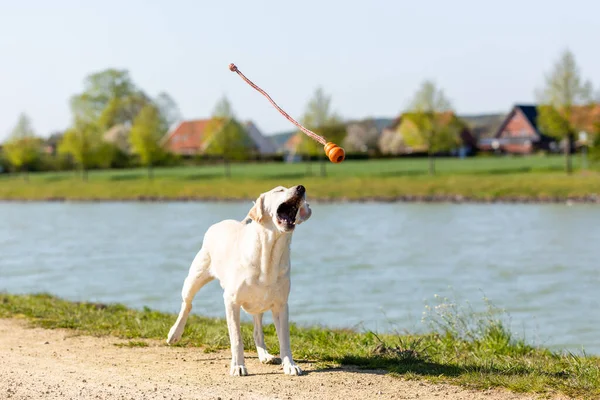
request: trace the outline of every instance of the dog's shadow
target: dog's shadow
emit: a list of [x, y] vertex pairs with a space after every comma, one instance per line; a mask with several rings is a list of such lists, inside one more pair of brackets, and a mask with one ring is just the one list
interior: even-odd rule
[[[412, 374], [426, 377], [441, 376], [455, 377], [471, 370], [475, 370], [482, 367], [474, 367], [465, 366], [461, 367], [441, 364], [433, 362], [421, 360], [398, 360], [392, 358], [388, 359], [377, 356], [366, 356], [364, 357], [353, 357], [349, 359], [336, 360], [335, 363], [341, 362], [341, 366], [317, 366], [323, 361], [307, 359], [295, 359], [295, 361], [303, 370], [303, 376], [317, 374], [343, 372], [344, 373], [378, 375], [385, 375], [391, 372], [398, 375]], [[281, 361], [278, 357], [276, 362], [261, 365], [268, 365], [274, 368], [269, 371], [265, 371], [250, 373], [249, 376], [275, 375], [281, 375]], [[194, 360], [201, 363], [229, 362], [230, 358], [228, 356], [205, 358]], [[246, 355], [245, 359], [250, 360], [254, 363], [261, 364], [257, 355]], [[499, 373], [501, 372], [491, 367], [495, 371], [488, 371]], [[251, 365], [248, 370], [253, 370]]]

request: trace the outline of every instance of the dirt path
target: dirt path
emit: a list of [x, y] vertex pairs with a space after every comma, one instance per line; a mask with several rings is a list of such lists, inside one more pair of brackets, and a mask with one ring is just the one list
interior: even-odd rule
[[477, 392], [446, 385], [437, 385], [394, 378], [377, 371], [354, 370], [350, 368], [320, 371], [308, 362], [299, 364], [307, 374], [299, 377], [290, 377], [282, 374], [279, 366], [261, 364], [254, 353], [249, 353], [246, 362], [250, 376], [233, 378], [228, 375], [229, 353], [225, 352], [205, 354], [200, 348], [171, 348], [158, 341], [148, 341], [149, 347], [121, 347], [114, 345], [128, 341], [110, 337], [99, 338], [75, 335], [72, 331], [28, 328], [24, 321], [0, 319], [0, 399], [242, 399], [474, 399], [501, 400], [534, 398], [497, 390]]

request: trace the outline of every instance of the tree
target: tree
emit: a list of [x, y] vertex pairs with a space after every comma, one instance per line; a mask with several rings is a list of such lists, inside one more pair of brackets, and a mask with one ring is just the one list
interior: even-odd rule
[[148, 167], [148, 175], [149, 179], [153, 178], [152, 166], [163, 157], [163, 152], [159, 142], [163, 134], [164, 127], [161, 118], [160, 111], [153, 104], [148, 104], [143, 108], [135, 119], [130, 134], [130, 140], [133, 150], [140, 158], [141, 163]]
[[102, 131], [106, 131], [111, 128], [117, 125], [121, 125], [129, 127], [132, 125], [135, 118], [146, 105], [152, 103], [146, 95], [141, 92], [135, 92], [120, 98], [115, 97], [110, 100], [100, 115], [97, 121], [99, 127]]
[[397, 132], [391, 129], [387, 129], [382, 132], [381, 136], [378, 141], [378, 148], [381, 153], [387, 155], [399, 155], [404, 151], [405, 147], [404, 141], [401, 135]]
[[[341, 118], [331, 110], [331, 96], [326, 95], [322, 88], [318, 87], [306, 106], [306, 110], [301, 120], [302, 124], [309, 129], [318, 134], [325, 137], [329, 141], [341, 143], [345, 135], [345, 129], [343, 134], [340, 134], [339, 127], [341, 123]], [[326, 176], [326, 170], [325, 157], [322, 145], [300, 131], [301, 138], [297, 151], [310, 157], [319, 155], [321, 176]], [[327, 127], [332, 127], [329, 133], [335, 133], [336, 137], [331, 137], [320, 131]], [[310, 172], [310, 160], [307, 165]]]
[[247, 158], [249, 154], [253, 149], [253, 144], [245, 129], [236, 119], [232, 118], [225, 119], [214, 116], [206, 129], [207, 135], [206, 146], [204, 150], [205, 154], [221, 156], [224, 162], [225, 176], [229, 178], [231, 176], [230, 165], [230, 160], [242, 160]]
[[4, 152], [8, 160], [16, 171], [25, 171], [24, 178], [28, 180], [27, 167], [39, 157], [41, 144], [40, 140], [36, 138], [29, 117], [23, 113], [20, 116], [16, 125], [12, 131], [10, 138], [4, 145]]
[[228, 99], [224, 95], [217, 103], [213, 111], [211, 120], [206, 129], [206, 146], [204, 150], [205, 154], [221, 156], [223, 160], [226, 178], [231, 176], [230, 165], [230, 160], [241, 160], [247, 157], [253, 147], [253, 143], [245, 129], [235, 118], [233, 109]]
[[79, 120], [90, 120], [97, 121], [108, 105], [114, 99], [122, 99], [138, 91], [126, 70], [108, 69], [88, 75], [85, 79], [84, 84], [84, 91], [80, 94], [76, 95], [71, 98], [71, 107], [75, 117]]
[[214, 118], [234, 118], [235, 114], [231, 105], [231, 104], [226, 96], [223, 96], [216, 104], [213, 111], [212, 116]]
[[564, 140], [565, 164], [565, 169], [568, 175], [572, 173], [572, 164], [571, 155], [576, 129], [572, 119], [574, 107], [589, 103], [592, 89], [589, 81], [583, 81], [573, 53], [569, 50], [565, 50], [555, 64], [552, 70], [545, 78], [545, 86], [538, 96], [541, 104], [538, 111], [538, 124], [542, 132], [555, 138]]
[[182, 117], [181, 113], [177, 104], [171, 96], [165, 92], [161, 92], [156, 98], [154, 102], [159, 111], [162, 127], [163, 132], [166, 133], [173, 124], [179, 121], [181, 121]]
[[590, 151], [592, 159], [596, 160], [600, 160], [600, 121], [597, 121], [594, 125], [593, 139]]
[[408, 145], [421, 144], [427, 152], [429, 161], [429, 172], [431, 175], [435, 174], [435, 154], [442, 151], [450, 150], [456, 146], [458, 136], [457, 127], [451, 116], [453, 116], [451, 102], [445, 95], [442, 89], [440, 89], [431, 81], [424, 81], [415, 95], [409, 107], [409, 112], [402, 117], [409, 120], [411, 124], [400, 123], [400, 128], [406, 131], [400, 132], [404, 142]]
[[377, 127], [373, 119], [364, 121], [348, 124], [347, 129], [347, 133], [343, 141], [343, 146], [346, 152], [351, 153], [362, 153], [371, 152], [377, 150], [378, 141], [380, 135]]
[[82, 174], [82, 179], [87, 181], [87, 169], [93, 165], [95, 161], [102, 143], [101, 139], [101, 135], [97, 125], [83, 119], [76, 119], [73, 127], [67, 130], [64, 134], [58, 149], [60, 153], [70, 155], [78, 166]]
[[118, 124], [131, 125], [133, 121], [142, 108], [152, 100], [134, 84], [127, 70], [107, 69], [87, 76], [84, 82], [84, 92], [71, 97], [71, 108], [75, 119], [89, 123], [97, 124], [100, 131], [105, 131]]

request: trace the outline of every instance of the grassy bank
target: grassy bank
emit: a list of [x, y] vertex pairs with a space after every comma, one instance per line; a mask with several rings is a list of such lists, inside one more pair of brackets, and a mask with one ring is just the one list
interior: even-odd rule
[[320, 163], [283, 164], [279, 163], [257, 164], [232, 164], [230, 178], [225, 178], [223, 167], [219, 165], [195, 167], [162, 168], [155, 170], [155, 180], [149, 181], [144, 169], [91, 171], [86, 182], [73, 172], [30, 174], [27, 182], [20, 176], [0, 176], [0, 199], [65, 199], [82, 200], [97, 199], [110, 200], [150, 198], [171, 199], [254, 199], [260, 193], [278, 185], [304, 184], [308, 188], [310, 197], [318, 199], [346, 199], [353, 200], [373, 198], [382, 200], [413, 196], [428, 197], [441, 197], [460, 196], [475, 200], [487, 200], [508, 198], [521, 199], [579, 198], [600, 193], [600, 174], [596, 171], [577, 172], [574, 176], [566, 176], [562, 171], [562, 157], [537, 157], [505, 158], [442, 159], [437, 162], [438, 174], [432, 177], [427, 175], [427, 165], [425, 159], [411, 159], [347, 161], [339, 165], [326, 164], [327, 177], [319, 177]]
[[[554, 353], [547, 350], [533, 347], [514, 337], [498, 317], [491, 312], [484, 315], [454, 315], [447, 313], [431, 317], [436, 333], [424, 335], [378, 335], [372, 332], [360, 333], [348, 330], [291, 327], [293, 352], [296, 358], [319, 362], [325, 368], [340, 365], [354, 365], [365, 368], [380, 368], [407, 379], [426, 379], [436, 382], [444, 382], [480, 389], [494, 387], [502, 387], [521, 392], [548, 393], [556, 392], [584, 398], [595, 398], [600, 395], [600, 358]], [[176, 316], [146, 309], [141, 311], [131, 310], [123, 306], [68, 302], [48, 295], [16, 295], [0, 294], [0, 317], [20, 317], [29, 319], [34, 325], [49, 328], [66, 328], [92, 335], [111, 335], [130, 339], [130, 346], [144, 346], [142, 339], [164, 339]], [[229, 344], [226, 325], [222, 320], [191, 316], [180, 346], [202, 346], [208, 351], [228, 348]], [[273, 325], [265, 327], [266, 342], [269, 348], [277, 352], [277, 340]], [[253, 349], [252, 326], [245, 323], [242, 329], [245, 349]]]

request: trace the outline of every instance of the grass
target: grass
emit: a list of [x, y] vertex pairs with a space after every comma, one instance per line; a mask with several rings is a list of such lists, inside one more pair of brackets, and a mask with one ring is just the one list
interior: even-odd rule
[[[600, 358], [569, 353], [557, 353], [541, 348], [532, 347], [512, 334], [496, 309], [491, 307], [484, 313], [469, 313], [444, 299], [434, 307], [428, 307], [424, 317], [432, 328], [432, 333], [423, 335], [362, 333], [350, 330], [291, 327], [292, 349], [296, 359], [306, 359], [319, 363], [323, 368], [351, 365], [367, 369], [384, 369], [394, 375], [409, 379], [425, 379], [435, 382], [444, 382], [479, 389], [502, 387], [518, 392], [550, 394], [559, 393], [574, 397], [593, 398], [600, 396]], [[19, 317], [29, 319], [34, 325], [46, 328], [65, 328], [96, 336], [110, 335], [129, 339], [128, 347], [145, 346], [145, 339], [164, 340], [176, 316], [147, 309], [133, 310], [117, 304], [72, 303], [49, 295], [18, 295], [0, 294], [0, 317]], [[191, 315], [179, 346], [201, 346], [207, 351], [227, 349], [229, 344], [225, 321]], [[269, 325], [265, 327], [265, 339], [268, 347], [276, 354], [278, 346], [274, 327]], [[253, 349], [252, 326], [244, 323], [242, 330], [245, 349]]]
[[529, 157], [484, 157], [465, 159], [447, 158], [437, 160], [438, 175], [427, 176], [427, 160], [414, 158], [360, 161], [349, 160], [339, 165], [327, 164], [327, 177], [319, 177], [319, 163], [305, 164], [266, 163], [262, 164], [232, 164], [232, 178], [225, 178], [223, 167], [219, 165], [192, 167], [157, 168], [154, 181], [147, 180], [146, 169], [92, 171], [85, 183], [75, 172], [30, 173], [28, 182], [18, 176], [0, 175], [0, 199], [29, 199], [33, 200], [56, 199], [85, 200], [89, 199], [116, 200], [151, 198], [174, 199], [253, 199], [260, 193], [278, 185], [304, 184], [308, 188], [310, 197], [320, 199], [346, 199], [355, 200], [367, 198], [391, 199], [403, 196], [462, 196], [477, 200], [489, 200], [503, 198], [576, 198], [600, 193], [600, 173], [596, 170], [577, 173], [567, 177], [563, 171], [563, 159], [559, 156], [533, 156]]

